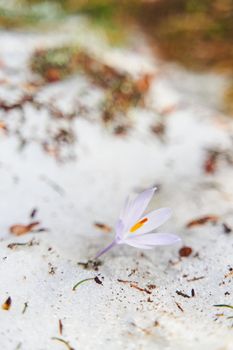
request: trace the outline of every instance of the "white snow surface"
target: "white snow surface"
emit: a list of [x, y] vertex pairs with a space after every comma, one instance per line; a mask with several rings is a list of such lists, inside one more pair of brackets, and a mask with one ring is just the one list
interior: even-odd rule
[[[90, 107], [90, 118], [76, 118], [69, 124], [78, 139], [75, 143], [64, 147], [65, 161], [57, 161], [43, 150], [40, 144], [55, 128], [67, 126], [67, 121], [52, 118], [47, 111], [38, 111], [27, 104], [22, 111], [0, 111], [0, 121], [4, 120], [11, 132], [0, 132], [0, 277], [0, 297], [1, 305], [10, 295], [12, 303], [10, 310], [0, 310], [0, 345], [3, 350], [61, 350], [66, 348], [65, 344], [53, 338], [57, 337], [69, 342], [74, 350], [105, 349], [147, 350], [154, 349], [190, 350], [195, 349], [228, 350], [233, 349], [232, 319], [226, 318], [233, 315], [232, 309], [214, 307], [215, 304], [232, 304], [233, 232], [226, 234], [223, 229], [223, 223], [233, 227], [233, 187], [232, 166], [220, 158], [216, 173], [209, 175], [204, 173], [203, 167], [207, 149], [215, 148], [232, 153], [233, 120], [222, 114], [211, 101], [217, 101], [219, 90], [212, 88], [215, 83], [221, 85], [220, 78], [206, 75], [203, 95], [199, 77], [173, 66], [168, 68], [152, 60], [148, 53], [109, 48], [105, 46], [103, 55], [123, 69], [135, 67], [136, 74], [150, 68], [157, 72], [147, 98], [149, 108], [131, 109], [128, 116], [132, 126], [126, 136], [115, 136], [98, 121], [98, 105], [102, 93], [83, 76], [79, 75], [44, 88], [37, 96], [38, 100], [54, 99], [57, 106], [67, 111], [72, 110], [72, 102], [83, 93], [83, 103]], [[117, 247], [101, 258], [102, 264], [97, 271], [84, 269], [78, 262], [85, 262], [111, 241], [114, 234], [101, 232], [94, 225], [95, 221], [114, 227], [124, 201], [129, 193], [136, 193], [155, 184], [159, 185], [159, 189], [148, 209], [170, 206], [174, 215], [159, 231], [179, 234], [184, 241], [180, 246], [163, 247], [144, 252], [128, 246]], [[9, 69], [0, 69], [1, 84], [0, 89], [0, 99], [11, 101], [18, 98], [22, 92], [22, 84], [32, 76], [27, 64], [31, 52], [37, 47], [54, 43], [55, 34], [0, 32], [0, 59]], [[49, 231], [27, 234], [17, 238], [8, 231], [13, 224], [28, 224], [32, 208], [38, 208], [36, 219]], [[164, 117], [166, 131], [163, 141], [149, 130], [156, 120], [162, 120], [159, 111], [174, 105], [179, 106]], [[186, 224], [191, 220], [207, 215], [219, 215], [219, 221], [214, 225], [210, 223], [195, 228], [187, 228]], [[188, 257], [179, 258], [179, 250], [182, 245], [191, 246], [194, 252]], [[73, 292], [72, 288], [79, 280], [98, 276], [104, 285], [97, 284], [94, 280], [86, 281]], [[18, 137], [19, 132], [29, 143], [20, 151]], [[34, 244], [18, 246], [10, 250], [8, 244], [28, 242], [33, 239]], [[63, 325], [63, 333], [59, 334], [59, 319]], [[191, 297], [180, 296], [175, 291], [180, 291]], [[187, 99], [187, 91], [196, 97]], [[24, 303], [28, 303], [28, 307], [23, 314]], [[154, 289], [147, 289], [150, 284], [156, 285]], [[135, 285], [150, 292], [135, 289]], [[57, 42], [65, 40], [57, 35]], [[125, 284], [117, 280], [132, 281]], [[189, 81], [192, 86], [189, 91], [187, 85]], [[193, 288], [196, 296], [190, 296]]]

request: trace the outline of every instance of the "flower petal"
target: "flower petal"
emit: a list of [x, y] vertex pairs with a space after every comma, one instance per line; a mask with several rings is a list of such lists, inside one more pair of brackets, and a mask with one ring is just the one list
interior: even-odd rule
[[168, 233], [152, 233], [150, 234], [146, 234], [138, 236], [134, 236], [123, 241], [126, 244], [137, 246], [145, 246], [164, 245], [168, 245], [177, 243], [181, 241], [180, 237], [176, 235]]
[[[162, 225], [162, 224], [168, 220], [171, 215], [172, 212], [170, 208], [160, 208], [149, 213], [145, 216], [140, 219], [139, 224], [137, 224], [131, 227], [128, 234], [129, 236], [133, 235], [134, 236], [139, 235], [150, 232], [155, 229]], [[131, 228], [131, 233], [130, 231]]]
[[116, 240], [119, 241], [122, 239], [124, 232], [124, 227], [123, 223], [121, 219], [119, 219], [116, 224], [115, 228], [116, 236]]
[[141, 216], [145, 210], [153, 196], [156, 189], [156, 187], [154, 187], [146, 190], [138, 195], [135, 199], [130, 201], [129, 198], [125, 206], [121, 215], [121, 220], [123, 221], [124, 225], [124, 231], [128, 231], [131, 226], [138, 220], [139, 220]]
[[120, 215], [119, 219], [123, 221], [124, 220], [126, 216], [128, 211], [129, 211], [129, 209], [131, 204], [130, 197], [129, 195], [125, 201], [124, 205], [120, 214]]
[[149, 245], [144, 245], [140, 243], [138, 243], [133, 240], [129, 239], [130, 240], [124, 241], [124, 244], [126, 244], [136, 248], [143, 249], [153, 249], [153, 246]]

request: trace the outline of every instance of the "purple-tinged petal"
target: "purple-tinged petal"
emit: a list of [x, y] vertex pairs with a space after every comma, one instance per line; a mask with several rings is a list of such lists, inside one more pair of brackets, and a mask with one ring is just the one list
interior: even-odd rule
[[116, 237], [116, 241], [120, 241], [122, 239], [124, 232], [124, 225], [121, 219], [119, 219], [116, 224], [115, 229]]
[[144, 245], [140, 243], [138, 243], [134, 241], [129, 239], [129, 240], [123, 242], [123, 243], [131, 246], [136, 248], [143, 249], [153, 249], [153, 246], [149, 245]]
[[130, 202], [128, 202], [127, 208], [124, 212], [123, 222], [124, 224], [124, 231], [128, 231], [131, 226], [138, 220], [139, 220], [143, 213], [147, 207], [155, 192], [156, 188], [155, 187], [146, 190], [138, 195], [135, 199]]
[[168, 245], [177, 243], [181, 241], [180, 237], [176, 235], [168, 233], [149, 233], [151, 234], [146, 234], [138, 236], [134, 236], [124, 240], [124, 243], [127, 244], [132, 245], [132, 244], [148, 246], [161, 245]]
[[130, 228], [129, 231], [129, 236], [133, 235], [134, 236], [139, 235], [153, 231], [167, 221], [170, 217], [172, 212], [170, 208], [160, 208], [149, 213], [145, 216], [142, 217], [138, 223]]
[[123, 207], [119, 217], [120, 220], [124, 221], [125, 218], [129, 210], [131, 204], [130, 197], [129, 195], [127, 198], [128, 199], [126, 199]]

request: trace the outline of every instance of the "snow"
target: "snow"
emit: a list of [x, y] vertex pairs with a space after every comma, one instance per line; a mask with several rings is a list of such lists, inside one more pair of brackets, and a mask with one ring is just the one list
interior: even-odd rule
[[[65, 345], [52, 337], [61, 338], [69, 342], [71, 348], [84, 350], [95, 349], [173, 349], [233, 349], [232, 320], [226, 318], [233, 315], [232, 310], [216, 308], [214, 304], [232, 304], [232, 275], [229, 269], [233, 267], [232, 251], [233, 245], [233, 233], [224, 234], [223, 223], [233, 226], [232, 208], [233, 188], [232, 166], [221, 159], [216, 174], [206, 175], [203, 169], [207, 149], [212, 148], [232, 152], [232, 120], [218, 111], [216, 102], [223, 83], [221, 78], [210, 75], [205, 77], [205, 95], [201, 95], [200, 77], [173, 66], [161, 66], [144, 53], [127, 54], [125, 50], [104, 47], [106, 60], [124, 69], [128, 67], [136, 73], [150, 67], [157, 72], [147, 98], [148, 108], [130, 109], [129, 118], [132, 127], [126, 136], [114, 136], [98, 122], [98, 105], [102, 95], [84, 76], [77, 76], [44, 88], [37, 95], [38, 100], [54, 98], [58, 107], [71, 112], [75, 98], [84, 91], [84, 104], [90, 107], [90, 118], [76, 118], [70, 122], [53, 118], [44, 109], [37, 111], [27, 103], [23, 110], [24, 120], [21, 111], [0, 112], [0, 120], [4, 120], [10, 130], [9, 134], [0, 132], [0, 214], [0, 260], [0, 295], [2, 303], [11, 295], [12, 305], [9, 311], [0, 310], [0, 343], [3, 350], [21, 349], [28, 350], [64, 349]], [[125, 198], [131, 192], [135, 193], [155, 184], [159, 184], [159, 190], [149, 208], [168, 206], [173, 209], [173, 218], [161, 228], [166, 232], [178, 233], [186, 246], [192, 246], [193, 254], [185, 258], [179, 258], [179, 246], [165, 247], [143, 252], [127, 246], [116, 248], [104, 256], [98, 271], [84, 269], [77, 262], [85, 262], [111, 241], [113, 233], [99, 232], [93, 222], [102, 222], [113, 227]], [[15, 100], [21, 96], [23, 83], [31, 76], [27, 64], [30, 54], [34, 48], [53, 41], [55, 35], [2, 32], [0, 36], [1, 47], [0, 54], [1, 61], [7, 64], [9, 69], [1, 69], [1, 78], [8, 81], [0, 87], [0, 99]], [[75, 143], [63, 146], [62, 161], [57, 161], [40, 146], [59, 127], [72, 128], [77, 139]], [[29, 224], [29, 215], [33, 208], [39, 209], [36, 218], [47, 231], [16, 237], [9, 233], [10, 226], [17, 224]], [[178, 106], [165, 116], [166, 132], [163, 140], [150, 131], [150, 126], [161, 119], [160, 113], [165, 107]], [[218, 215], [220, 218], [216, 225], [210, 223], [190, 229], [186, 228], [187, 222], [206, 215]], [[72, 288], [77, 281], [98, 275], [103, 282], [102, 286], [91, 280], [83, 283], [74, 292]], [[150, 295], [118, 280], [131, 281], [141, 288], [146, 288], [150, 284], [156, 284]], [[24, 148], [19, 149], [19, 133], [28, 142]], [[194, 297], [186, 298], [176, 294], [177, 290], [191, 296], [191, 288], [196, 292]], [[8, 244], [28, 242], [34, 239], [32, 244], [9, 248]], [[63, 334], [59, 334], [58, 320], [63, 323]], [[25, 302], [29, 303], [26, 311], [22, 313]]]

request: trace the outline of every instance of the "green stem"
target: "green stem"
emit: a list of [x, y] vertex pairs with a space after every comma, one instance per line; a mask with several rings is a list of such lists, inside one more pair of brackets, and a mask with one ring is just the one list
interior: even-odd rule
[[73, 286], [72, 290], [75, 291], [76, 288], [81, 284], [85, 282], [90, 280], [94, 280], [94, 278], [88, 278], [84, 279], [78, 282]]
[[53, 340], [56, 340], [63, 343], [65, 346], [66, 344], [67, 349], [70, 350], [74, 350], [69, 344], [68, 342], [61, 338], [55, 337], [50, 338]]
[[215, 307], [224, 307], [233, 309], [233, 306], [225, 304], [218, 304], [216, 305], [212, 305]]

